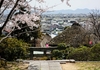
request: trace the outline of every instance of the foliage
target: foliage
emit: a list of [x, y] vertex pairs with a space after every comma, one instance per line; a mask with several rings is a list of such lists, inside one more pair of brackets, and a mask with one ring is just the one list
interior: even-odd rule
[[4, 67], [7, 66], [7, 61], [1, 58], [0, 59], [0, 67]]
[[57, 50], [54, 50], [52, 54], [53, 54], [53, 58], [54, 57], [57, 59], [64, 59], [65, 58], [70, 59], [74, 59], [78, 61], [100, 61], [100, 43], [96, 44], [92, 47], [82, 46], [81, 46], [77, 48], [72, 47], [68, 47], [65, 49], [61, 50], [61, 48]]
[[29, 65], [29, 63], [17, 62], [12, 61], [14, 62], [11, 61], [10, 63], [8, 60], [7, 65], [6, 67], [0, 67], [0, 70], [27, 70]]
[[99, 61], [100, 59], [100, 44], [95, 44], [94, 46], [90, 48], [91, 47], [82, 46], [79, 48], [68, 48], [67, 50], [68, 54], [67, 58], [72, 59], [78, 60], [81, 61], [85, 61], [89, 60], [94, 61]]
[[66, 47], [65, 52], [68, 54], [75, 50], [75, 48], [71, 47], [67, 48]]
[[57, 48], [60, 50], [62, 50], [66, 49], [66, 44], [65, 43], [62, 43], [58, 44]]
[[57, 59], [62, 59], [62, 55], [63, 53], [62, 52], [58, 50], [54, 50], [52, 53], [53, 57], [55, 57]]
[[3, 40], [0, 45], [0, 54], [2, 58], [6, 58], [5, 59], [10, 61], [13, 60], [21, 58], [25, 58], [28, 52], [27, 50], [28, 50], [29, 45], [21, 40], [17, 40], [16, 38], [8, 38], [4, 40]]
[[71, 59], [73, 59], [81, 61], [85, 61], [91, 59], [89, 58], [91, 53], [90, 52], [90, 48], [83, 46], [79, 47], [81, 48], [76, 48], [68, 54], [68, 58]]
[[92, 52], [91, 59], [92, 60], [96, 60], [94, 61], [99, 60], [100, 60], [100, 43], [95, 45], [91, 48], [91, 54]]
[[57, 59], [66, 59], [67, 54], [66, 45], [65, 43], [59, 43], [57, 47], [58, 49], [57, 50], [53, 50], [53, 54], [52, 52], [53, 56], [54, 57]]

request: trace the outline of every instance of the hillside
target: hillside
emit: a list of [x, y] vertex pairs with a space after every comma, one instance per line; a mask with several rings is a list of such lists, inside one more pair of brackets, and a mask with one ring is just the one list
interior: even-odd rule
[[69, 44], [72, 46], [77, 47], [80, 45], [85, 45], [89, 43], [89, 40], [93, 38], [93, 37], [94, 36], [90, 37], [89, 34], [86, 34], [86, 30], [80, 26], [71, 26], [73, 27], [69, 27], [60, 34], [54, 38], [48, 43], [52, 45], [53, 45], [57, 44], [56, 45], [60, 43], [64, 43]]

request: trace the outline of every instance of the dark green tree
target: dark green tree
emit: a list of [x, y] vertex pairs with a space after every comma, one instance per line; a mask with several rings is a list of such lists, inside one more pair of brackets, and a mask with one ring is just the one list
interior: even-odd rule
[[91, 48], [91, 54], [92, 52], [91, 59], [91, 60], [98, 61], [100, 61], [100, 43], [99, 43], [95, 45]]
[[21, 40], [19, 40], [15, 38], [7, 38], [3, 40], [0, 44], [0, 55], [2, 58], [6, 58], [5, 59], [10, 61], [15, 60], [21, 58], [26, 58], [27, 54], [28, 54], [28, 50], [29, 44], [26, 43]]

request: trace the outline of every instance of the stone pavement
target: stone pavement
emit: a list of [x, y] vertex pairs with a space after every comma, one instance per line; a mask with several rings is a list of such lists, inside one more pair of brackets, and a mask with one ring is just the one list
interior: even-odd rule
[[35, 61], [31, 60], [27, 62], [29, 62], [29, 65], [28, 70], [62, 70], [61, 65], [60, 67], [60, 62], [50, 61]]

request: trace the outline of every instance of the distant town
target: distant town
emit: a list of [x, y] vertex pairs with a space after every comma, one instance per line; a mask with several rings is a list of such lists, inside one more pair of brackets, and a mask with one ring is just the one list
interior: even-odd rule
[[41, 20], [41, 28], [42, 32], [49, 34], [52, 38], [53, 38], [63, 31], [65, 27], [69, 27], [75, 22], [79, 23], [82, 27], [86, 27], [88, 22], [87, 19], [88, 14], [43, 14]]

